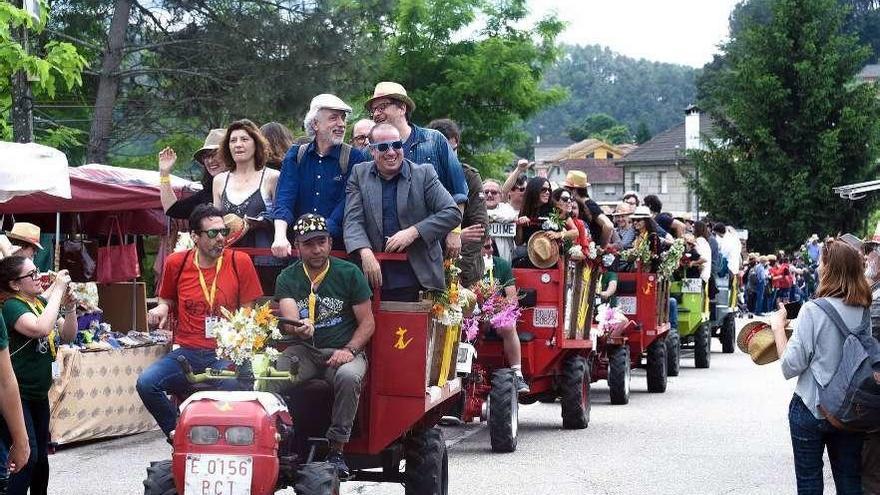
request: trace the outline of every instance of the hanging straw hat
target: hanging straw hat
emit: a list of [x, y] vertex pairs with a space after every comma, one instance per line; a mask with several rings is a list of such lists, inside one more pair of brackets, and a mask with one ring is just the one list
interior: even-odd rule
[[214, 151], [218, 149], [222, 143], [225, 136], [226, 130], [221, 128], [211, 130], [205, 139], [203, 146], [193, 154], [193, 159], [201, 164], [205, 153], [209, 151]]
[[[737, 346], [743, 352], [749, 354], [754, 363], [761, 365], [770, 363], [779, 359], [773, 333], [770, 325], [762, 321], [752, 321], [743, 326], [737, 337]], [[786, 334], [789, 338], [792, 333], [792, 328], [785, 328]]]
[[546, 231], [541, 231], [533, 234], [530, 238], [527, 245], [527, 251], [528, 257], [532, 264], [537, 268], [549, 268], [553, 266], [558, 262], [559, 256], [559, 247], [557, 242], [550, 238], [550, 233]]
[[399, 101], [407, 105], [407, 112], [411, 114], [414, 110], [416, 106], [414, 102], [408, 95], [406, 90], [400, 83], [384, 81], [378, 83], [375, 87], [374, 92], [372, 97], [366, 101], [365, 106], [366, 110], [370, 113], [372, 101], [382, 98], [387, 98]]
[[40, 227], [31, 223], [21, 222], [16, 222], [7, 234], [8, 238], [24, 242], [29, 244], [40, 250], [44, 250], [39, 242], [41, 233]]
[[230, 233], [226, 238], [226, 246], [232, 246], [243, 237], [246, 235], [249, 230], [249, 223], [235, 214], [230, 213], [223, 216], [223, 220], [226, 227], [230, 229]]
[[591, 185], [588, 181], [588, 177], [586, 173], [582, 171], [576, 170], [570, 170], [567, 174], [562, 186], [567, 187], [578, 189], [585, 189]]

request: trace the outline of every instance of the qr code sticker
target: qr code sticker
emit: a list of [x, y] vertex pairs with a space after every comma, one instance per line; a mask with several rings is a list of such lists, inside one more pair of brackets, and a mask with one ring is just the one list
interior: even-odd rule
[[547, 308], [534, 308], [533, 326], [543, 328], [556, 328], [558, 321], [558, 310], [554, 307]]

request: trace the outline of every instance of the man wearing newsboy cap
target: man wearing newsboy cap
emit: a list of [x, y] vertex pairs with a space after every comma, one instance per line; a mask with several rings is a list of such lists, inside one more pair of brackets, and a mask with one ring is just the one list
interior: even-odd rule
[[283, 160], [273, 213], [275, 228], [275, 237], [272, 247], [273, 255], [286, 258], [292, 252], [287, 233], [288, 225], [301, 215], [309, 213], [326, 217], [328, 230], [337, 245], [341, 248], [342, 228], [345, 198], [345, 187], [352, 165], [368, 160], [367, 154], [344, 143], [346, 120], [352, 108], [333, 94], [320, 94], [313, 98], [303, 124], [308, 136], [313, 140], [308, 144], [292, 146]]

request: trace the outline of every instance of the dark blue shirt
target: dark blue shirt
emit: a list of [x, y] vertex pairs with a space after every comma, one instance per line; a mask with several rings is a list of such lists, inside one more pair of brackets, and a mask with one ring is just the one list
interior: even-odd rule
[[445, 137], [439, 131], [423, 128], [410, 124], [412, 130], [410, 135], [404, 144], [404, 157], [417, 164], [432, 164], [437, 174], [439, 180], [453, 198], [457, 205], [466, 203], [468, 199], [468, 188], [462, 167], [452, 148]]
[[327, 220], [328, 229], [332, 237], [341, 239], [346, 195], [345, 188], [351, 170], [354, 165], [369, 159], [363, 151], [352, 149], [347, 170], [343, 175], [339, 162], [341, 145], [335, 146], [327, 156], [319, 156], [316, 144], [313, 140], [306, 150], [301, 163], [295, 163], [300, 145], [292, 146], [283, 159], [281, 173], [276, 191], [275, 206], [273, 212], [273, 218], [287, 221], [291, 225], [301, 214], [314, 213], [324, 216]]
[[[382, 225], [383, 235], [386, 240], [401, 230], [397, 209], [397, 190], [400, 174], [389, 180], [380, 177], [382, 188]], [[383, 286], [387, 289], [394, 289], [415, 287], [420, 285], [411, 266], [408, 262], [387, 262], [383, 265]]]

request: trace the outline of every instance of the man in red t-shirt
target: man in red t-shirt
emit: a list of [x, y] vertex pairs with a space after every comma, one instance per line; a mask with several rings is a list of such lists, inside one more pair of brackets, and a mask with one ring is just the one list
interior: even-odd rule
[[[166, 330], [169, 314], [175, 314], [177, 323], [172, 340], [178, 347], [147, 368], [138, 378], [137, 389], [142, 401], [167, 436], [176, 427], [177, 411], [165, 393], [181, 393], [188, 389], [189, 385], [177, 362], [177, 356], [184, 356], [194, 369], [225, 368], [229, 363], [217, 359], [213, 327], [220, 315], [221, 306], [233, 312], [241, 307], [250, 307], [262, 293], [259, 279], [250, 257], [243, 253], [224, 250], [225, 240], [229, 232], [224, 223], [221, 211], [206, 203], [195, 208], [189, 220], [191, 232], [195, 245], [194, 249], [172, 254], [166, 259], [159, 291], [159, 304], [147, 314], [150, 326]], [[235, 386], [234, 382], [226, 382], [226, 386]]]

